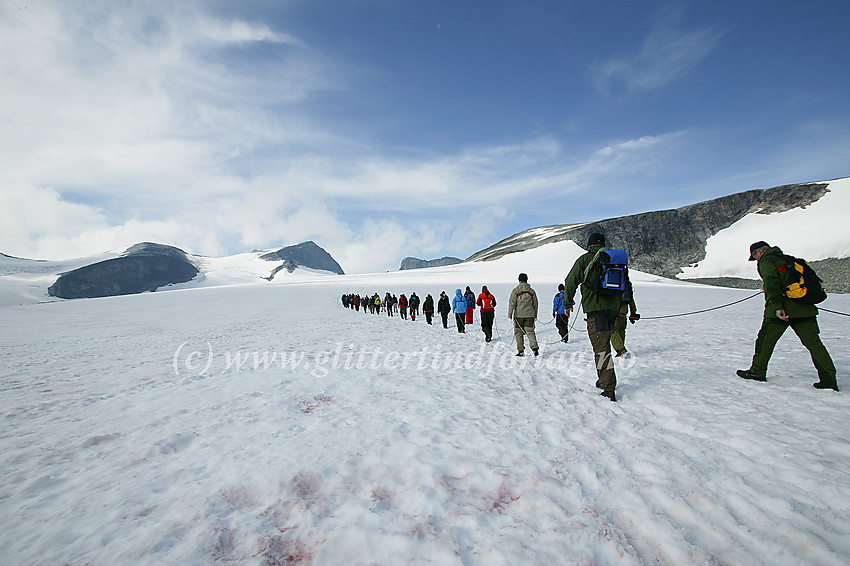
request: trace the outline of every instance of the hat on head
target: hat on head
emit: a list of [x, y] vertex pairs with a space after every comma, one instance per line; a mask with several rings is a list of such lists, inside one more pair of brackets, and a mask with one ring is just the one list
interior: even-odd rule
[[520, 273], [518, 277], [518, 280], [521, 282], [526, 282], [528, 281], [528, 277], [527, 274], [523, 273]]
[[755, 261], [753, 255], [755, 251], [763, 247], [769, 247], [768, 243], [764, 241], [759, 241], [754, 243], [750, 247], [750, 255], [747, 261]]
[[589, 236], [587, 245], [590, 246], [600, 244], [605, 244], [605, 236], [600, 233], [594, 233]]

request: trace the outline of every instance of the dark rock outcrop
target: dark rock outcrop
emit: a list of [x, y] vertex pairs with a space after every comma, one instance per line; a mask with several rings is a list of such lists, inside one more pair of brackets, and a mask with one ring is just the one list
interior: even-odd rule
[[191, 281], [200, 271], [187, 257], [185, 252], [175, 247], [152, 243], [140, 243], [129, 248], [120, 257], [99, 262], [61, 274], [54, 284], [48, 288], [48, 295], [65, 299], [88, 298], [133, 294], [152, 291], [164, 286]]
[[405, 257], [402, 261], [399, 269], [402, 270], [419, 269], [424, 268], [445, 266], [458, 264], [464, 261], [459, 258], [448, 256], [437, 259], [429, 260], [425, 260], [413, 257]]
[[287, 260], [283, 260], [282, 263], [274, 268], [268, 277], [262, 277], [269, 281], [273, 280], [276, 275], [281, 271], [285, 269], [288, 273], [292, 273], [296, 267], [291, 261]]
[[705, 258], [705, 246], [708, 238], [751, 213], [774, 213], [807, 206], [828, 192], [828, 184], [809, 183], [751, 190], [675, 209], [645, 213], [581, 224], [548, 226], [521, 232], [469, 257], [466, 261], [489, 261], [516, 252], [563, 240], [572, 240], [584, 248], [590, 233], [602, 232], [611, 247], [623, 247], [629, 251], [631, 266], [638, 270], [667, 277], [677, 277], [682, 267], [697, 263]]
[[262, 255], [260, 259], [271, 261], [287, 261], [296, 267], [305, 267], [313, 269], [329, 271], [343, 276], [344, 271], [328, 252], [316, 244], [312, 241], [307, 241], [299, 244], [285, 247], [273, 252]]

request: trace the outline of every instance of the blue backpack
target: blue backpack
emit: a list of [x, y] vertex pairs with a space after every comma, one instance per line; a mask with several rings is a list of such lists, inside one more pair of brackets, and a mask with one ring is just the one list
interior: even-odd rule
[[585, 274], [585, 283], [591, 292], [605, 296], [623, 295], [628, 287], [628, 258], [625, 250], [600, 250], [594, 257]]

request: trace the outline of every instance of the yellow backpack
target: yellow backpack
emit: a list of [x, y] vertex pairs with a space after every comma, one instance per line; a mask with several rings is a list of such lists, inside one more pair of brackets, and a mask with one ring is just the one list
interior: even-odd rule
[[791, 282], [785, 286], [785, 294], [788, 298], [801, 303], [810, 304], [817, 304], [825, 300], [827, 296], [821, 285], [821, 280], [805, 260], [786, 255], [784, 257], [786, 263], [777, 269], [780, 274], [786, 272], [787, 281]]

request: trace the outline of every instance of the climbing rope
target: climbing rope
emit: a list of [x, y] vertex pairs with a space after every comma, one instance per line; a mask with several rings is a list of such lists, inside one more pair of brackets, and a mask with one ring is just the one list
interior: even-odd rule
[[703, 313], [724, 308], [746, 301], [762, 294], [762, 291], [761, 291], [739, 300], [722, 305], [705, 309], [689, 312], [658, 316], [650, 317], [641, 317], [641, 320], [653, 320], [685, 316]]
[[845, 316], [850, 316], [850, 314], [846, 313], [839, 312], [827, 309], [820, 307], [817, 308], [821, 311], [823, 311], [828, 312], [834, 314]]

